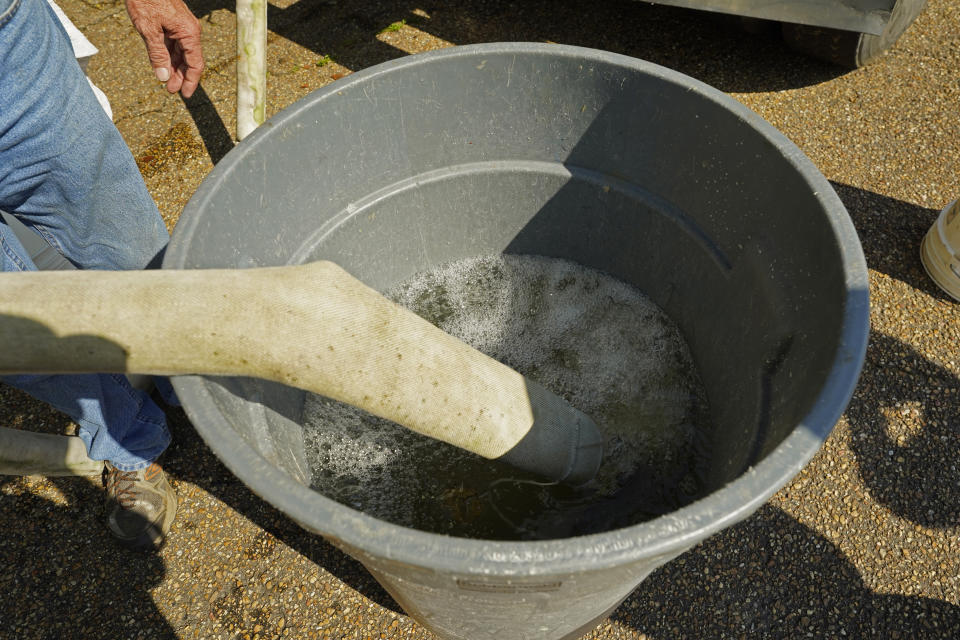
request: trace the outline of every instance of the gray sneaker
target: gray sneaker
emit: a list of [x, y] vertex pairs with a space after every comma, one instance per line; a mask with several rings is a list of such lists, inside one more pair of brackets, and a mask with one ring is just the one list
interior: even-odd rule
[[176, 494], [158, 463], [154, 462], [146, 468], [138, 471], [126, 472], [118, 470], [109, 463], [105, 464], [104, 481], [107, 491], [107, 524], [111, 532], [123, 546], [133, 549], [155, 549], [160, 547], [175, 518], [178, 503]]

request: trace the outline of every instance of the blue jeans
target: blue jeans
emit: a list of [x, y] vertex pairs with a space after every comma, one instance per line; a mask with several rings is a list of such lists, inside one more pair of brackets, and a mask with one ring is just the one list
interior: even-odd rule
[[[37, 232], [79, 269], [141, 269], [157, 263], [170, 236], [123, 139], [96, 99], [74, 57], [67, 34], [45, 0], [0, 0], [0, 207]], [[14, 375], [0, 377], [3, 382], [20, 389], [68, 414], [76, 422], [91, 459], [106, 460], [123, 471], [145, 468], [163, 452], [171, 440], [163, 412], [143, 391], [133, 388], [122, 374], [86, 374], [82, 375]], [[0, 256], [3, 271], [36, 270], [29, 254], [8, 226], [0, 222]]]

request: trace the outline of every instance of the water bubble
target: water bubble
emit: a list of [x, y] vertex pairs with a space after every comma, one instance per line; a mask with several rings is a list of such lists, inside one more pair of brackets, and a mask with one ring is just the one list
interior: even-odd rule
[[540, 257], [507, 255], [478, 257], [449, 264], [419, 275], [388, 292], [388, 296], [475, 348], [533, 378], [592, 417], [606, 437], [605, 458], [595, 481], [578, 489], [535, 482], [514, 469], [417, 434], [355, 408], [317, 395], [306, 398], [304, 435], [315, 489], [345, 504], [361, 504], [365, 513], [397, 524], [450, 535], [494, 539], [556, 538], [595, 532], [648, 519], [695, 500], [701, 494], [705, 444], [710, 431], [704, 391], [683, 338], [667, 315], [638, 290], [605, 274], [565, 261]]

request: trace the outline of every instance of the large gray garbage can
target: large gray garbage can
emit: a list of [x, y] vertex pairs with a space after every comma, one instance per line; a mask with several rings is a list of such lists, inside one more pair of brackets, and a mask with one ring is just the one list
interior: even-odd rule
[[572, 47], [532, 44], [492, 44], [443, 50], [377, 65], [316, 92], [272, 119], [227, 155], [202, 184], [181, 215], [164, 268], [254, 267], [329, 258], [381, 291], [431, 266], [470, 256], [500, 252], [545, 255], [573, 260], [639, 286], [669, 313], [685, 334], [706, 388], [716, 429], [706, 498], [653, 521], [587, 536], [547, 541], [501, 542], [440, 536], [380, 521], [310, 490], [300, 425], [305, 395], [300, 391], [258, 381], [182, 377], [175, 386], [197, 431], [229, 468], [263, 498], [360, 560], [411, 615], [443, 638], [577, 638], [617, 605], [649, 573], [707, 536], [746, 517], [796, 474], [816, 452], [846, 406], [859, 374], [868, 334], [867, 274], [851, 220], [828, 183], [799, 150], [758, 116], [723, 94], [679, 73], [623, 56]]

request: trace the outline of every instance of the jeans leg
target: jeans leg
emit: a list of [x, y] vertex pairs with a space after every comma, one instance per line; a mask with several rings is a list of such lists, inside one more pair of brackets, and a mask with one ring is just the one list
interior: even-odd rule
[[36, 231], [78, 267], [89, 269], [140, 269], [155, 261], [170, 239], [167, 230], [124, 141], [99, 104], [75, 58], [66, 32], [45, 0], [16, 0], [0, 29], [0, 207]]
[[[162, 453], [170, 443], [171, 438], [163, 412], [146, 393], [131, 386], [125, 376], [118, 374], [83, 374], [79, 375], [14, 375], [0, 376], [0, 381], [17, 388], [69, 415], [78, 424], [78, 434], [87, 446], [88, 454], [92, 459], [109, 461], [119, 469], [129, 471], [146, 467]], [[35, 269], [29, 255], [23, 248], [19, 240], [6, 224], [0, 222], [0, 261], [4, 272], [30, 271]]]
[[[67, 414], [78, 424], [78, 435], [86, 445], [90, 458], [97, 460], [106, 460], [121, 470], [128, 471], [145, 468], [167, 448], [171, 439], [164, 413], [145, 392], [132, 387], [124, 374], [74, 374], [70, 375], [14, 375], [0, 376], [0, 381], [21, 390]], [[16, 236], [5, 223], [0, 222], [0, 261], [4, 272], [35, 270], [33, 263]]]
[[108, 461], [120, 470], [132, 471], [144, 468], [159, 457], [171, 442], [163, 411], [143, 392], [131, 387], [123, 374], [84, 374], [80, 375], [17, 375], [0, 377], [0, 381], [17, 388], [67, 414], [78, 426], [78, 435], [84, 443], [91, 459]]
[[[36, 230], [80, 268], [123, 269], [144, 268], [161, 253], [169, 238], [165, 226], [119, 133], [103, 112], [77, 64], [62, 26], [44, 0], [0, 0], [0, 207]], [[79, 425], [79, 433], [92, 459], [107, 460], [124, 471], [145, 468], [163, 452], [171, 440], [163, 412], [145, 393], [131, 387], [125, 376], [114, 374], [86, 374], [82, 375], [13, 375], [0, 377], [3, 382], [20, 389], [66, 413]], [[3, 271], [36, 270], [30, 256], [8, 226], [0, 221], [0, 265]]]

